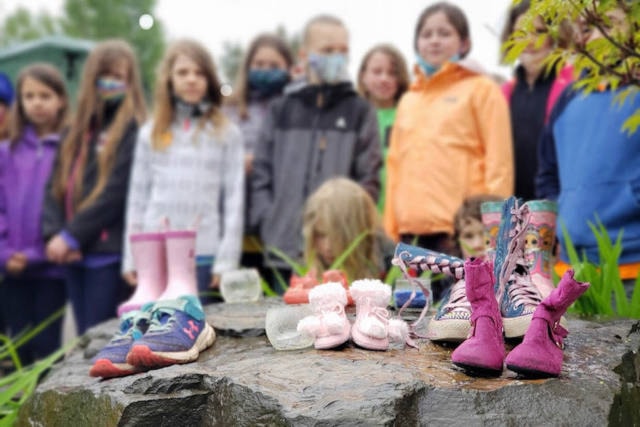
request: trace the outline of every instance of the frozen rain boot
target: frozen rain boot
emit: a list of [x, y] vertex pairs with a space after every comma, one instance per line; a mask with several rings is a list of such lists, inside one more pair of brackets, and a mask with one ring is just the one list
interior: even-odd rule
[[346, 292], [342, 284], [337, 282], [332, 282], [319, 285], [311, 289], [309, 293], [309, 302], [313, 309], [314, 315], [308, 316], [302, 319], [298, 322], [297, 329], [300, 332], [304, 332], [314, 337], [314, 347], [317, 349], [328, 349], [337, 347], [347, 342], [350, 336], [351, 325], [346, 316], [345, 309], [347, 302], [347, 297]]
[[470, 375], [479, 376], [498, 376], [502, 372], [505, 353], [502, 332], [502, 321], [500, 311], [494, 293], [494, 279], [490, 264], [482, 259], [477, 258], [465, 261], [465, 271], [466, 293], [471, 306], [471, 331], [468, 339], [455, 349], [451, 356], [453, 364], [462, 368]]
[[587, 290], [590, 284], [576, 281], [573, 276], [573, 270], [569, 270], [564, 275], [556, 288], [538, 305], [522, 343], [514, 348], [508, 355], [505, 360], [507, 368], [523, 376], [534, 378], [557, 377], [561, 372], [563, 357], [563, 340], [567, 335], [567, 330], [560, 325], [560, 319], [570, 305]]
[[163, 294], [157, 299], [161, 300], [173, 300], [185, 295], [189, 295], [198, 296], [195, 258], [196, 232], [192, 230], [172, 230], [166, 232], [166, 245], [167, 267], [168, 274], [167, 287]]
[[533, 200], [525, 203], [529, 209], [529, 213], [528, 224], [526, 228], [524, 253], [530, 275], [532, 281], [539, 291], [542, 298], [546, 298], [554, 288], [551, 276], [552, 260], [552, 252], [555, 241], [555, 237], [557, 210], [557, 203], [547, 200]]
[[167, 273], [165, 249], [165, 233], [161, 232], [153, 232], [151, 233], [139, 233], [130, 235], [131, 249], [137, 276], [137, 284], [134, 293], [130, 299], [119, 306], [117, 311], [118, 317], [129, 311], [138, 310], [143, 304], [156, 301], [164, 291], [167, 285]]

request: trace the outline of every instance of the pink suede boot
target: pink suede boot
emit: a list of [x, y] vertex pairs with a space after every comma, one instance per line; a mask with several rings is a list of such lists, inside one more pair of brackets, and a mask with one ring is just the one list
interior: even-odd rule
[[118, 317], [127, 312], [139, 309], [143, 304], [154, 301], [162, 294], [166, 287], [167, 283], [166, 261], [165, 248], [165, 233], [159, 232], [152, 232], [150, 233], [139, 233], [130, 235], [131, 250], [136, 270], [137, 280], [137, 285], [134, 293], [130, 299], [120, 305], [117, 311]]
[[305, 332], [314, 337], [314, 347], [317, 349], [328, 349], [337, 347], [345, 343], [350, 337], [351, 324], [347, 318], [344, 308], [347, 303], [347, 298], [346, 291], [341, 283], [335, 282], [329, 282], [312, 288], [309, 292], [309, 302], [313, 309], [315, 314], [311, 316], [308, 316], [299, 321], [297, 328], [298, 332]]
[[513, 349], [505, 359], [507, 368], [521, 375], [534, 378], [557, 377], [561, 372], [563, 356], [563, 340], [569, 332], [560, 325], [560, 319], [570, 305], [587, 290], [590, 284], [576, 281], [573, 276], [573, 270], [569, 270], [564, 275], [559, 284], [538, 306], [535, 311], [531, 322], [527, 330], [522, 343]]
[[502, 333], [503, 331], [501, 314], [494, 293], [494, 278], [490, 264], [477, 258], [468, 260], [464, 264], [467, 297], [471, 305], [471, 329], [469, 338], [465, 341], [453, 352], [451, 357], [454, 364], [464, 369], [469, 375], [490, 376], [497, 376], [502, 372], [505, 353]]
[[185, 295], [198, 296], [195, 257], [196, 232], [192, 230], [172, 230], [165, 233], [166, 239], [166, 246], [167, 268], [168, 273], [167, 288], [158, 299], [161, 300], [173, 300]]

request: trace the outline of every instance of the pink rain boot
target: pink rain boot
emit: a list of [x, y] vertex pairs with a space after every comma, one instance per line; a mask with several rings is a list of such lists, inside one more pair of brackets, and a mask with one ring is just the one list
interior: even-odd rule
[[195, 257], [196, 231], [191, 230], [173, 230], [165, 232], [166, 240], [166, 246], [167, 268], [168, 274], [167, 287], [163, 294], [157, 299], [161, 300], [173, 300], [185, 295], [198, 296]]
[[471, 375], [488, 376], [497, 376], [502, 372], [505, 353], [502, 332], [502, 320], [500, 310], [494, 294], [494, 278], [490, 264], [478, 258], [467, 260], [464, 265], [467, 297], [471, 305], [472, 312], [471, 317], [471, 329], [469, 338], [465, 341], [453, 352], [451, 357], [454, 364], [464, 369]]
[[563, 340], [568, 334], [567, 330], [560, 325], [560, 319], [570, 305], [587, 290], [590, 284], [576, 281], [573, 276], [573, 270], [569, 270], [563, 276], [558, 286], [539, 304], [534, 313], [533, 318], [527, 330], [522, 343], [513, 349], [505, 359], [507, 368], [521, 375], [534, 378], [557, 377], [561, 372], [563, 356]]
[[532, 282], [537, 288], [542, 298], [546, 297], [553, 291], [554, 287], [551, 276], [552, 251], [555, 240], [557, 205], [555, 202], [547, 200], [533, 200], [525, 203], [529, 209], [528, 223], [525, 235], [525, 246], [524, 250], [525, 256]]
[[351, 292], [356, 305], [356, 320], [351, 330], [351, 335], [355, 344], [366, 349], [375, 350], [388, 350], [390, 338], [395, 341], [405, 341], [408, 334], [408, 326], [400, 319], [389, 319], [390, 315], [386, 308], [390, 302], [391, 294], [391, 287], [379, 280], [364, 279], [354, 281], [351, 286]]
[[167, 284], [167, 280], [165, 246], [165, 233], [159, 232], [153, 232], [151, 233], [139, 233], [130, 235], [131, 251], [136, 269], [137, 281], [137, 285], [134, 294], [130, 299], [119, 306], [117, 311], [118, 317], [127, 312], [139, 309], [144, 303], [155, 301], [162, 293], [165, 289]]
[[341, 283], [335, 282], [329, 282], [312, 288], [309, 292], [309, 302], [313, 309], [315, 314], [304, 318], [298, 322], [297, 329], [300, 332], [305, 332], [314, 337], [314, 347], [317, 349], [329, 349], [337, 347], [347, 342], [350, 336], [351, 325], [348, 320], [344, 309], [347, 302], [347, 297], [346, 292]]

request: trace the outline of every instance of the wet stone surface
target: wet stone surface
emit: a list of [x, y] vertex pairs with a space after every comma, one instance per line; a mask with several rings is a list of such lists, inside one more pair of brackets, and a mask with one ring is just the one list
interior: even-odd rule
[[628, 320], [593, 322], [569, 318], [570, 335], [566, 341], [563, 371], [559, 379], [523, 380], [506, 369], [499, 378], [471, 378], [450, 363], [451, 348], [434, 344], [427, 340], [418, 340], [419, 348], [396, 348], [383, 352], [363, 350], [350, 343], [338, 350], [317, 351], [312, 348], [292, 351], [275, 351], [264, 335], [264, 316], [268, 308], [280, 304], [278, 299], [251, 304], [222, 304], [206, 307], [208, 321], [217, 328], [218, 338], [213, 346], [201, 354], [197, 362], [155, 370], [118, 379], [102, 380], [89, 377], [90, 359], [107, 341], [117, 326], [115, 319], [90, 330], [83, 344], [54, 369], [21, 411], [17, 425], [74, 426], [178, 426], [280, 425], [284, 426], [385, 425], [413, 426], [439, 424], [468, 426], [483, 425], [509, 426], [544, 425], [640, 425], [640, 322]]

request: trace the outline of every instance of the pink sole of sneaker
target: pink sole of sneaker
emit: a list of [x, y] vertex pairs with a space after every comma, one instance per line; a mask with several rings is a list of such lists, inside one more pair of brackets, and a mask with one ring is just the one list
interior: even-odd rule
[[137, 367], [155, 368], [167, 366], [174, 364], [182, 364], [194, 361], [198, 358], [200, 353], [212, 345], [216, 337], [214, 329], [207, 322], [202, 332], [198, 337], [193, 347], [188, 350], [181, 352], [154, 352], [147, 346], [139, 344], [134, 344], [127, 356], [127, 363]]
[[339, 335], [333, 335], [325, 337], [319, 337], [315, 339], [314, 344], [314, 348], [319, 350], [335, 348], [345, 343], [349, 340], [351, 333], [351, 324], [347, 321], [344, 326], [342, 333]]
[[437, 320], [432, 318], [429, 323], [427, 329], [427, 338], [432, 341], [461, 342], [467, 339], [471, 327], [470, 320], [457, 319]]
[[120, 364], [115, 364], [111, 361], [107, 359], [98, 359], [91, 368], [89, 372], [89, 376], [95, 377], [110, 378], [126, 376], [145, 371], [144, 370], [126, 363]]
[[388, 338], [381, 339], [373, 338], [360, 332], [359, 330], [354, 327], [352, 330], [352, 338], [355, 344], [363, 348], [371, 350], [384, 351], [389, 348], [389, 342]]

